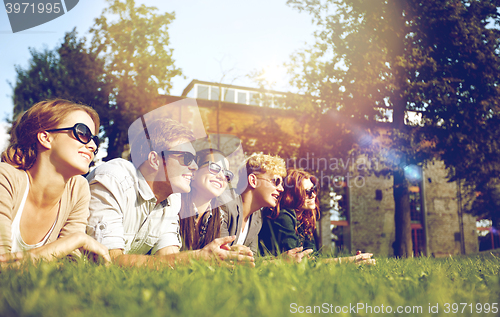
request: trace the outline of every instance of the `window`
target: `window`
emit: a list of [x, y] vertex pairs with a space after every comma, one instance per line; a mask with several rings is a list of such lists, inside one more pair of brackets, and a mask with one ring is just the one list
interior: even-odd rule
[[414, 256], [425, 255], [425, 234], [423, 226], [424, 222], [424, 219], [422, 203], [422, 170], [419, 166], [411, 165], [405, 168], [405, 175], [409, 182], [409, 195], [411, 218], [412, 241], [413, 247], [413, 252]]
[[219, 87], [211, 87], [211, 93], [210, 100], [219, 100]]
[[350, 234], [348, 214], [349, 213], [348, 194], [348, 188], [345, 177], [341, 176], [330, 176], [328, 183], [328, 189], [325, 187], [329, 191], [330, 201], [330, 208], [329, 212], [330, 216], [331, 244], [332, 248], [338, 251], [346, 250], [349, 251], [350, 245]]
[[238, 98], [237, 103], [243, 104], [247, 104], [247, 93], [245, 92], [238, 92]]
[[235, 101], [235, 93], [234, 89], [224, 89], [224, 101], [230, 102], [234, 103]]
[[249, 93], [250, 97], [250, 105], [260, 105], [260, 94], [258, 93]]
[[207, 86], [201, 85], [197, 85], [197, 98], [200, 99], [209, 99], [209, 87]]

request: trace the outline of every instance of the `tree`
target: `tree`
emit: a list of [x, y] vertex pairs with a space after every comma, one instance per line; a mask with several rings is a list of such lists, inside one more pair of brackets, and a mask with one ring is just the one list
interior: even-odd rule
[[110, 106], [104, 119], [110, 123], [106, 133], [109, 140], [108, 151], [108, 160], [122, 155], [128, 141], [127, 132], [131, 123], [141, 115], [146, 113], [153, 109], [155, 101], [160, 91], [168, 93], [171, 87], [171, 78], [181, 74], [181, 70], [175, 67], [172, 57], [173, 50], [168, 47], [169, 43], [168, 26], [174, 19], [174, 13], [157, 14], [157, 7], [148, 7], [144, 5], [136, 6], [135, 0], [107, 0], [109, 5], [97, 19], [90, 31], [93, 35], [92, 44], [92, 52], [98, 54], [106, 60], [105, 67], [113, 88], [110, 97]]
[[[305, 92], [318, 98], [321, 108], [350, 120], [351, 128], [369, 130], [384, 113], [392, 113], [391, 156], [385, 160], [393, 169], [396, 231], [395, 256], [408, 256], [412, 251], [408, 191], [408, 183], [404, 176], [404, 168], [412, 164], [422, 164], [439, 156], [445, 162], [453, 179], [464, 179], [470, 184], [477, 183], [476, 172], [486, 178], [499, 172], [498, 122], [500, 113], [498, 108], [500, 63], [498, 58], [499, 30], [488, 27], [488, 23], [500, 21], [497, 8], [500, 1], [460, 0], [419, 1], [415, 0], [334, 0], [326, 1], [288, 0], [289, 4], [311, 13], [319, 29], [315, 34], [317, 41], [313, 47], [295, 55], [295, 84]], [[406, 124], [410, 110], [422, 115], [419, 124]], [[357, 146], [366, 153], [373, 149]]]
[[89, 105], [95, 108], [101, 116], [108, 103], [109, 88], [103, 68], [103, 62], [97, 58], [97, 55], [87, 51], [85, 47], [85, 39], [78, 39], [76, 29], [66, 33], [62, 44], [57, 48], [50, 50], [45, 48], [42, 52], [30, 47], [31, 58], [29, 62], [29, 66], [25, 69], [18, 65], [14, 66], [17, 74], [15, 86], [10, 85], [13, 89], [13, 101], [14, 105], [13, 114], [14, 119], [39, 101], [54, 98], [63, 98]]

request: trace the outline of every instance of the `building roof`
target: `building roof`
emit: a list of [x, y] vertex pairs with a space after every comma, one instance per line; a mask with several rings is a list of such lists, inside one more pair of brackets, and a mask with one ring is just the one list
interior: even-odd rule
[[271, 90], [260, 88], [255, 88], [235, 85], [219, 83], [214, 82], [202, 81], [195, 79], [193, 79], [186, 87], [183, 91], [181, 95], [185, 97], [194, 87], [195, 84], [199, 84], [211, 86], [220, 86], [220, 87], [236, 89], [250, 91], [258, 92], [262, 92], [281, 95], [285, 95], [289, 93], [279, 91]]

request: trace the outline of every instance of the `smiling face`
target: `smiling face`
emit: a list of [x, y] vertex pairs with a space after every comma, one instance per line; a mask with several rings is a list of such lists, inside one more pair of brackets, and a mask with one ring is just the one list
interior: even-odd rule
[[[165, 156], [166, 168], [169, 182], [171, 186], [173, 193], [187, 193], [191, 191], [191, 182], [193, 178], [193, 173], [199, 168], [193, 160], [188, 166], [184, 165], [184, 156], [181, 154], [169, 154]], [[193, 157], [196, 153], [195, 150], [189, 140], [185, 139], [179, 139], [171, 143], [170, 151], [176, 151], [189, 152], [193, 154]]]
[[[216, 153], [211, 153], [200, 160], [200, 165], [199, 170], [195, 172], [194, 178], [192, 184], [193, 190], [195, 190], [197, 195], [202, 195], [209, 199], [215, 198], [220, 196], [228, 186], [227, 180], [223, 172], [229, 168], [229, 161], [220, 154]], [[213, 174], [215, 169], [210, 170], [208, 160], [221, 167], [219, 173]]]
[[[311, 179], [307, 178], [302, 181], [301, 186], [303, 187], [305, 194], [305, 198], [304, 203], [301, 207], [302, 210], [314, 210], [316, 207], [316, 192], [311, 190], [315, 187]], [[310, 193], [310, 195], [307, 194], [308, 190]]]
[[[277, 175], [270, 174], [268, 171], [264, 174], [252, 174], [248, 177], [256, 177], [256, 185], [254, 193], [255, 198], [258, 200], [261, 207], [274, 207], [276, 206], [280, 196], [284, 189], [283, 186], [283, 181], [281, 176]], [[278, 178], [280, 183], [278, 187], [275, 185]]]
[[[55, 168], [67, 177], [70, 177], [87, 173], [89, 169], [89, 166], [94, 157], [94, 152], [96, 148], [94, 141], [84, 144], [77, 140], [72, 130], [65, 131], [49, 132], [52, 139], [50, 159]], [[83, 123], [89, 128], [93, 135], [95, 135], [95, 124], [90, 116], [84, 111], [78, 110], [72, 112], [65, 117], [54, 129], [73, 127], [77, 123]]]

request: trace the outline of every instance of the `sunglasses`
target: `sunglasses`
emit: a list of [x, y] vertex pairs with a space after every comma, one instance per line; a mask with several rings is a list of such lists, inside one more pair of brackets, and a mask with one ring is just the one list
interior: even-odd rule
[[180, 163], [185, 166], [190, 166], [195, 159], [195, 155], [193, 153], [185, 151], [164, 151], [162, 152], [168, 155], [171, 154], [178, 155], [182, 155], [183, 161], [181, 162]]
[[229, 170], [225, 170], [219, 165], [218, 164], [211, 161], [207, 161], [201, 164], [200, 163], [200, 167], [208, 163], [208, 169], [211, 174], [216, 175], [220, 173], [222, 171], [228, 183], [234, 178], [234, 174], [230, 171]]
[[305, 190], [305, 192], [308, 198], [309, 199], [313, 198], [313, 194], [316, 194], [317, 192], [317, 187], [315, 186], [309, 189]]
[[278, 177], [274, 179], [261, 178], [257, 177], [257, 179], [265, 180], [271, 183], [276, 187], [278, 187], [283, 184], [283, 182], [282, 178]]
[[96, 148], [93, 155], [97, 155], [98, 149], [100, 142], [98, 136], [92, 135], [92, 133], [89, 127], [82, 123], [77, 123], [72, 127], [46, 130], [47, 132], [51, 132], [62, 131], [72, 130], [74, 136], [77, 140], [83, 144], [87, 144], [91, 142], [89, 141], [94, 141]]

